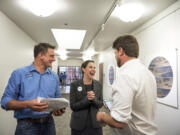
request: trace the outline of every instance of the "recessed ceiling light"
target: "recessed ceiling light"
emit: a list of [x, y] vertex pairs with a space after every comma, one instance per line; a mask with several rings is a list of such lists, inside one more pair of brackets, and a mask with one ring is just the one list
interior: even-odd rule
[[119, 17], [122, 21], [127, 22], [131, 22], [135, 21], [141, 17], [143, 13], [144, 9], [144, 8], [141, 4], [135, 3], [131, 3], [127, 4], [124, 4], [116, 7], [112, 14], [113, 15]]
[[60, 48], [67, 49], [80, 49], [84, 38], [86, 33], [86, 30], [82, 30], [66, 29], [51, 29], [52, 32], [56, 40], [56, 41]]

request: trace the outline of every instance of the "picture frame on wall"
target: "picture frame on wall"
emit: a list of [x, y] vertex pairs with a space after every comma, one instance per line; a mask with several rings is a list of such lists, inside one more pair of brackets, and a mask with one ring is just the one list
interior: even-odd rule
[[148, 67], [151, 72], [152, 72], [156, 79], [157, 87], [157, 101], [162, 104], [173, 107], [178, 109], [178, 82], [177, 84], [178, 78], [177, 72], [178, 60], [177, 49], [173, 49], [165, 52], [160, 53], [162, 54], [157, 54], [153, 56]]
[[70, 86], [73, 81], [82, 79], [82, 75], [81, 68], [80, 66], [59, 66], [58, 68], [58, 72], [60, 84], [61, 93], [64, 94], [69, 94], [70, 92]]
[[108, 81], [108, 85], [111, 86], [113, 85], [115, 79], [116, 69], [114, 65], [113, 64], [109, 64], [111, 65], [108, 65], [108, 78], [107, 76], [108, 80], [106, 81]]

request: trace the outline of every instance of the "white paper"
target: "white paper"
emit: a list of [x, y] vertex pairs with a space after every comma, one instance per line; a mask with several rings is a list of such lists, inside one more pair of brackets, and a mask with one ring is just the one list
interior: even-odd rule
[[48, 112], [50, 112], [54, 110], [55, 109], [61, 109], [65, 108], [69, 105], [69, 101], [67, 99], [63, 98], [46, 98], [38, 97], [38, 102], [42, 102], [40, 103], [44, 102], [48, 104], [48, 108], [45, 110], [43, 111]]

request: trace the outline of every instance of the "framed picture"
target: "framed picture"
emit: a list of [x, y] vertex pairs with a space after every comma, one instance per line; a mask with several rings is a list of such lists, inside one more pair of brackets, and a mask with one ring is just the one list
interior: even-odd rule
[[115, 66], [113, 65], [108, 65], [108, 85], [111, 86], [113, 85], [115, 78], [116, 71], [115, 70]]
[[82, 75], [81, 68], [78, 66], [60, 66], [59, 69], [59, 73], [58, 71], [60, 83], [61, 93], [66, 93], [66, 94], [70, 93], [70, 85], [73, 81], [82, 79]]
[[157, 85], [157, 101], [160, 103], [176, 108], [178, 108], [178, 94], [177, 79], [178, 81], [177, 74], [177, 68], [178, 64], [177, 57], [177, 50], [175, 49], [171, 51], [169, 50], [168, 52], [164, 53], [154, 56], [149, 65], [149, 69], [151, 70], [154, 75], [156, 79]]

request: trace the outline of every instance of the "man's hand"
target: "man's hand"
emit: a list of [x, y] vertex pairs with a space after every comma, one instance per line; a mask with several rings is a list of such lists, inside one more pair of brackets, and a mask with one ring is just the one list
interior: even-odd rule
[[37, 99], [33, 99], [35, 100], [27, 101], [27, 108], [31, 108], [33, 111], [37, 111], [40, 112], [48, 108], [48, 104], [43, 102], [44, 103], [39, 103]]
[[87, 94], [88, 100], [92, 101], [92, 99], [93, 101], [95, 97], [95, 93], [92, 91], [88, 91]]
[[98, 122], [101, 122], [99, 123], [103, 126], [106, 126], [106, 124], [103, 119], [106, 114], [104, 113], [106, 112], [97, 112], [96, 118]]
[[64, 112], [65, 114], [65, 108], [61, 109], [55, 110], [53, 110], [52, 114], [55, 116], [61, 116]]

